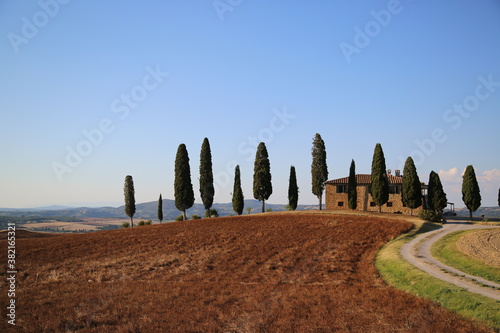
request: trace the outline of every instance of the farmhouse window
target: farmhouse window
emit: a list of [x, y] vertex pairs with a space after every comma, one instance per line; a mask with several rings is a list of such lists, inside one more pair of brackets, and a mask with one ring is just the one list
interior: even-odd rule
[[401, 192], [401, 187], [398, 185], [391, 185], [389, 188], [389, 193], [392, 194], [400, 194]]
[[344, 206], [344, 202], [343, 201], [339, 201], [338, 203], [338, 207], [343, 207]]
[[347, 193], [347, 185], [337, 185], [337, 193]]
[[387, 202], [387, 207], [392, 207], [393, 205], [393, 203], [391, 202]]
[[375, 202], [371, 201], [370, 203], [370, 207], [375, 207], [376, 206]]

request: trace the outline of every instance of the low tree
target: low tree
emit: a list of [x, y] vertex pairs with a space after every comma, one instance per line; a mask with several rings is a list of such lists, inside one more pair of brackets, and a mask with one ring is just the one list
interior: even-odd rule
[[131, 175], [127, 175], [125, 179], [124, 189], [125, 205], [125, 211], [126, 215], [130, 217], [131, 221], [130, 226], [132, 227], [134, 226], [133, 221], [133, 217], [136, 211], [135, 200], [135, 193], [133, 179]]
[[291, 166], [290, 171], [289, 181], [288, 196], [288, 206], [290, 210], [296, 210], [298, 203], [298, 199], [299, 189], [297, 184], [296, 171], [294, 166]]
[[371, 192], [372, 198], [375, 203], [379, 208], [379, 212], [381, 212], [381, 206], [388, 202], [389, 196], [389, 183], [387, 175], [385, 159], [383, 151], [380, 143], [377, 143], [375, 148], [372, 162], [371, 177]]
[[355, 163], [353, 159], [351, 162], [349, 175], [348, 182], [348, 207], [353, 210], [356, 210], [357, 206], [357, 185], [355, 169]]
[[480, 207], [481, 203], [481, 199], [480, 190], [475, 173], [474, 169], [472, 165], [468, 165], [463, 176], [462, 191], [462, 198], [464, 203], [469, 210], [471, 222], [473, 218], [472, 213], [474, 212]]
[[261, 142], [258, 146], [254, 166], [253, 189], [254, 198], [257, 200], [262, 202], [262, 213], [266, 212], [265, 211], [265, 201], [269, 198], [273, 191], [272, 186], [271, 180], [270, 165], [267, 149], [264, 142]]
[[208, 138], [204, 138], [201, 149], [200, 156], [200, 164], [199, 169], [200, 173], [200, 177], [199, 181], [200, 185], [200, 192], [201, 198], [205, 209], [208, 214], [213, 203], [215, 191], [213, 182], [212, 159], [210, 145]]
[[174, 188], [175, 204], [176, 208], [182, 212], [183, 218], [185, 220], [187, 220], [186, 210], [192, 207], [195, 201], [193, 189], [190, 172], [189, 158], [187, 150], [185, 144], [180, 144], [177, 151], [175, 163], [175, 171]]
[[316, 133], [315, 137], [313, 140], [313, 145], [311, 153], [312, 157], [311, 173], [312, 177], [312, 193], [318, 198], [319, 202], [319, 209], [322, 210], [322, 197], [325, 186], [328, 176], [328, 170], [326, 160], [326, 151], [325, 144], [320, 134]]
[[447, 197], [445, 193], [438, 173], [431, 171], [429, 176], [428, 193], [428, 198], [427, 202], [428, 202], [429, 209], [433, 210], [440, 214], [441, 214], [444, 209], [447, 205]]
[[412, 210], [417, 208], [422, 205], [422, 192], [421, 183], [417, 173], [415, 165], [412, 157], [407, 157], [404, 167], [402, 179], [402, 195], [401, 195], [403, 206], [410, 208], [410, 215], [413, 215]]
[[162, 195], [160, 194], [158, 202], [158, 206], [157, 217], [161, 225], [163, 218], [162, 201]]
[[235, 174], [233, 192], [232, 198], [232, 202], [233, 210], [239, 215], [243, 214], [244, 204], [244, 198], [241, 186], [241, 181], [240, 168], [238, 164], [235, 168]]

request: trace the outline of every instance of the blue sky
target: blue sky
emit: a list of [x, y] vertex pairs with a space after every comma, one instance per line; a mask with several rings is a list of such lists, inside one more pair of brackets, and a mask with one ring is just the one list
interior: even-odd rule
[[315, 133], [321, 133], [326, 145], [330, 179], [347, 176], [351, 158], [356, 162], [358, 173], [369, 173], [375, 143], [382, 143], [388, 169], [402, 169], [406, 156], [413, 156], [422, 182], [427, 182], [431, 169], [440, 173], [449, 199], [461, 208], [461, 174], [467, 165], [473, 164], [480, 183], [484, 206], [496, 206], [500, 179], [500, 161], [498, 155], [500, 108], [500, 2], [493, 0], [469, 1], [248, 1], [242, 0], [170, 1], [91, 1], [45, 0], [37, 1], [4, 1], [0, 3], [0, 96], [2, 112], [0, 149], [3, 153], [0, 202], [2, 207], [25, 207], [58, 204], [122, 204], [124, 176], [133, 175], [138, 203], [173, 197], [173, 167], [178, 144], [185, 143], [190, 154], [193, 185], [199, 203], [198, 174], [200, 148], [204, 137], [210, 139], [216, 180], [216, 202], [230, 202], [235, 164], [240, 164], [244, 196], [251, 199], [254, 150], [260, 141], [266, 142], [270, 157], [274, 191], [268, 202], [286, 203], [290, 165], [296, 166], [300, 191], [299, 204], [317, 203], [310, 186], [311, 143]]

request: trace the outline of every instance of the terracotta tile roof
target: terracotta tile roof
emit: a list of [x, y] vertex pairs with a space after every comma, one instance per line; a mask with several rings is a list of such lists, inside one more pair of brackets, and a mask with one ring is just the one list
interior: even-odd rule
[[[371, 184], [371, 175], [369, 174], [356, 174], [356, 181], [358, 185], [363, 184]], [[332, 180], [326, 181], [325, 184], [344, 185], [348, 184], [348, 177], [343, 177], [345, 178], [340, 178]], [[402, 177], [398, 177], [393, 175], [388, 175], [390, 185], [391, 184], [402, 184]]]

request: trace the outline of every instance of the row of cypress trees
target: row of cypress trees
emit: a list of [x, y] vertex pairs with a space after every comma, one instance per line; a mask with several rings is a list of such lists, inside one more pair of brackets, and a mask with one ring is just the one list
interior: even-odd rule
[[[371, 177], [371, 192], [373, 200], [381, 212], [381, 207], [389, 200], [389, 180], [387, 174], [384, 154], [380, 143], [376, 143], [372, 162]], [[403, 172], [402, 181], [402, 200], [403, 206], [410, 208], [410, 215], [412, 210], [423, 205], [421, 185], [414, 162], [411, 156], [406, 159]], [[463, 201], [470, 213], [470, 217], [472, 220], [472, 213], [480, 207], [481, 199], [480, 191], [473, 166], [468, 165], [463, 175], [462, 194]], [[447, 205], [447, 198], [442, 185], [439, 175], [435, 172], [431, 171], [429, 177], [427, 200], [428, 209], [441, 213]], [[352, 160], [349, 174], [348, 193], [348, 205], [350, 209], [356, 209], [357, 203], [355, 168], [354, 160]], [[499, 192], [499, 206], [500, 204], [500, 190]]]
[[[180, 144], [176, 153], [174, 186], [175, 206], [182, 212], [184, 220], [187, 220], [186, 210], [192, 207], [195, 201], [188, 154], [185, 144]], [[254, 165], [253, 186], [253, 197], [262, 202], [262, 212], [265, 212], [265, 202], [273, 192], [269, 157], [265, 143], [258, 144]], [[387, 175], [385, 159], [381, 144], [377, 143], [374, 151], [371, 172], [371, 195], [379, 210], [389, 200], [389, 180]], [[319, 200], [319, 209], [322, 210], [322, 197], [328, 176], [325, 143], [317, 132], [313, 140], [311, 173], [312, 177], [312, 192]], [[209, 217], [215, 193], [213, 181], [212, 162], [210, 144], [208, 138], [204, 138], [201, 149], [199, 170], [200, 194], [204, 206]], [[409, 156], [405, 163], [403, 174], [402, 199], [403, 205], [411, 210], [420, 207], [422, 203], [421, 183], [417, 173], [413, 159]], [[464, 173], [462, 191], [464, 202], [469, 210], [472, 220], [472, 212], [479, 208], [481, 199], [479, 188], [473, 167], [469, 165]], [[447, 199], [438, 174], [432, 170], [429, 176], [428, 195], [428, 208], [440, 212], [447, 206]], [[241, 177], [239, 165], [235, 169], [235, 173], [232, 202], [233, 208], [238, 215], [242, 214], [244, 206], [244, 197], [241, 186]], [[125, 196], [125, 212], [131, 219], [132, 228], [135, 211], [134, 189], [132, 176], [128, 175], [125, 180], [124, 192]], [[354, 211], [357, 207], [357, 200], [355, 163], [352, 159], [349, 172], [348, 191], [348, 207]], [[297, 208], [299, 190], [297, 184], [296, 172], [295, 167], [291, 166], [290, 171], [288, 195], [289, 202], [288, 207], [293, 210]], [[158, 204], [158, 220], [163, 221], [162, 202], [162, 197], [160, 193]], [[499, 192], [499, 206], [500, 204], [500, 190]]]

